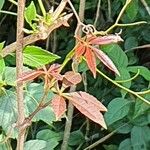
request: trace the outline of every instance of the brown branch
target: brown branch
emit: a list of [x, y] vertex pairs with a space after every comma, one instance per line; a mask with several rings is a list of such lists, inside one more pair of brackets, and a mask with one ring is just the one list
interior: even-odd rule
[[[35, 33], [24, 38], [23, 41], [23, 47], [27, 45], [31, 44], [37, 41], [42, 39], [43, 40], [47, 38], [51, 32], [57, 28], [59, 28], [61, 26], [66, 24], [69, 19], [73, 14], [71, 13], [72, 14], [68, 14], [63, 17], [61, 17], [55, 21], [54, 22], [52, 25], [47, 28], [45, 28], [44, 34], [42, 29], [42, 31], [39, 31], [39, 33]], [[4, 48], [1, 55], [3, 56], [1, 57], [4, 57], [11, 53], [15, 51], [17, 47], [16, 42], [13, 43], [9, 45]]]
[[[73, 116], [74, 107], [71, 102], [72, 101], [69, 101], [68, 110], [67, 117], [68, 119], [66, 121], [64, 134], [63, 141], [61, 146], [61, 150], [67, 150], [68, 148], [68, 142], [70, 135], [71, 128], [72, 124]], [[77, 18], [78, 23], [77, 26], [75, 33], [76, 35], [77, 33], [79, 37], [80, 35], [81, 37], [82, 31], [79, 24], [81, 24], [81, 23], [84, 19], [85, 5], [85, 1], [87, 0], [80, 0], [79, 9], [79, 17], [75, 10], [70, 0], [68, 0], [68, 2], [75, 15]], [[74, 67], [74, 71], [77, 72], [78, 72], [78, 62], [77, 64], [76, 60], [73, 60]], [[72, 86], [70, 90], [70, 92], [72, 92], [76, 91], [76, 86]]]
[[116, 133], [116, 130], [112, 132], [100, 139], [86, 148], [83, 150], [89, 150], [97, 146], [111, 137]]
[[[23, 56], [22, 52], [23, 48], [23, 39], [24, 35], [23, 31], [24, 23], [24, 14], [25, 4], [25, 0], [18, 0], [17, 20], [17, 32], [16, 49], [16, 70], [17, 78], [22, 75], [23, 69]], [[21, 81], [19, 84], [18, 82], [16, 87], [17, 93], [17, 98], [18, 116], [18, 122], [17, 120], [18, 125], [22, 124], [25, 118], [24, 106], [23, 95], [23, 84]], [[17, 150], [23, 150], [24, 148], [25, 134], [25, 130], [21, 127], [23, 126], [19, 126], [18, 129], [17, 147]]]

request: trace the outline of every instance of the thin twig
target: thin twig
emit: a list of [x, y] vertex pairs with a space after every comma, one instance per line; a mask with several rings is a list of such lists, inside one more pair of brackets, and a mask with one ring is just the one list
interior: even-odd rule
[[[16, 70], [17, 78], [18, 78], [22, 75], [23, 69], [23, 56], [22, 52], [23, 48], [23, 39], [24, 35], [23, 31], [24, 23], [24, 14], [25, 4], [25, 0], [18, 0], [17, 20], [17, 32], [16, 47]], [[19, 84], [18, 82], [16, 87], [17, 91], [17, 98], [18, 116], [18, 122], [17, 120], [18, 125], [22, 124], [25, 119], [24, 105], [23, 94], [23, 84], [21, 81]], [[20, 126], [18, 126], [18, 131], [17, 146], [17, 150], [23, 150], [24, 148], [25, 134], [26, 130]]]
[[99, 19], [100, 12], [101, 0], [99, 0], [97, 5], [96, 18], [95, 16], [94, 26], [96, 27], [98, 19]]
[[95, 147], [101, 143], [102, 143], [111, 137], [117, 132], [115, 131], [113, 131], [107, 135], [94, 143], [83, 150], [89, 150]]
[[149, 15], [150, 15], [150, 8], [145, 0], [140, 0], [142, 4], [143, 4]]
[[[67, 150], [68, 144], [68, 142], [70, 135], [71, 128], [73, 116], [74, 107], [71, 102], [72, 101], [69, 101], [68, 110], [66, 123], [65, 128], [63, 140], [61, 147], [61, 150]], [[80, 0], [79, 9], [79, 15], [80, 13], [79, 17], [78, 14], [77, 14], [75, 9], [70, 0], [68, 0], [68, 2], [74, 13], [77, 19], [78, 23], [77, 22], [77, 28], [75, 32], [75, 35], [77, 30], [78, 36], [81, 36], [82, 32], [82, 31], [79, 26], [78, 24], [81, 24], [81, 21], [85, 20], [84, 19], [85, 3], [86, 0]], [[77, 64], [76, 60], [73, 60], [74, 67], [74, 71], [76, 71], [77, 73], [78, 69], [78, 62]], [[72, 86], [70, 90], [70, 92], [74, 92], [76, 90], [76, 86]]]

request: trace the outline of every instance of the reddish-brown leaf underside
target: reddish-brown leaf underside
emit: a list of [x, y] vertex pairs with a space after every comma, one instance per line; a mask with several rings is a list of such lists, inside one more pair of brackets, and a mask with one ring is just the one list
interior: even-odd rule
[[86, 50], [85, 55], [87, 64], [89, 68], [93, 74], [94, 78], [96, 78], [96, 60], [95, 56], [93, 52], [90, 48], [86, 47]]
[[53, 64], [53, 66], [52, 64], [48, 70], [48, 72], [50, 75], [58, 80], [62, 80], [63, 78], [63, 76], [58, 72], [61, 70], [59, 70], [61, 66], [60, 64]]
[[95, 39], [90, 40], [90, 44], [99, 45], [104, 45], [113, 43], [117, 43], [123, 41], [123, 39], [118, 35], [107, 35], [105, 36], [99, 37], [93, 38]]
[[80, 58], [85, 52], [85, 46], [83, 44], [79, 43], [78, 44], [78, 45], [76, 49], [75, 50], [75, 58]]
[[35, 70], [33, 71], [25, 72], [21, 75], [23, 76], [20, 76], [17, 80], [17, 82], [30, 81], [36, 78], [44, 73], [44, 71], [39, 70]]
[[[106, 129], [107, 129], [104, 119], [103, 115], [101, 114], [100, 109], [102, 109], [101, 105], [103, 104], [101, 104], [99, 107], [96, 99], [97, 98], [93, 98], [93, 96], [91, 96], [85, 92], [75, 92], [67, 94], [67, 99], [71, 100], [72, 104], [83, 114], [93, 121], [99, 124]], [[106, 109], [103, 105], [104, 109], [103, 111], [106, 111]]]
[[94, 47], [92, 47], [93, 51], [99, 60], [106, 66], [111, 70], [115, 72], [116, 74], [120, 75], [119, 71], [118, 70], [110, 58], [102, 51]]
[[95, 104], [95, 108], [96, 106], [98, 110], [99, 108], [99, 111], [103, 111], [106, 112], [107, 110], [107, 108], [96, 98], [92, 95], [89, 94], [85, 92], [79, 91], [78, 94], [80, 94], [81, 97], [84, 98], [84, 99], [86, 102], [91, 104], [91, 102], [94, 106]]
[[80, 74], [78, 73], [76, 73], [72, 71], [67, 71], [69, 72], [66, 72], [63, 79], [63, 83], [67, 86], [69, 86], [76, 85], [82, 81], [82, 78]]
[[55, 95], [52, 100], [51, 105], [54, 111], [56, 118], [57, 121], [60, 117], [61, 119], [61, 116], [65, 113], [66, 109], [66, 103], [64, 98], [58, 95]]

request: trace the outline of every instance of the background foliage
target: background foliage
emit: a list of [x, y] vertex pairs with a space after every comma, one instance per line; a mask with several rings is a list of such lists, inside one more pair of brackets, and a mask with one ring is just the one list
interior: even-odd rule
[[[113, 136], [106, 141], [96, 147], [96, 149], [115, 150], [146, 150], [150, 149], [150, 107], [145, 103], [135, 96], [122, 89], [117, 87], [113, 84], [101, 76], [98, 75], [96, 79], [93, 78], [84, 61], [79, 67], [79, 70], [82, 74], [87, 73], [87, 91], [99, 99], [109, 109], [104, 115], [109, 130], [101, 130], [100, 126], [90, 121], [90, 126], [86, 127], [86, 119], [75, 109], [71, 134], [69, 141], [69, 150], [79, 149], [83, 149], [98, 140], [113, 132]], [[122, 28], [122, 33], [121, 35], [124, 40], [123, 43], [107, 45], [100, 47], [113, 61], [119, 70], [121, 75], [116, 77], [99, 62], [98, 67], [111, 78], [125, 87], [133, 90], [139, 92], [147, 90], [150, 88], [150, 54], [149, 47], [139, 48], [135, 48], [141, 45], [145, 45], [150, 43], [150, 15], [146, 8], [140, 0], [132, 0], [122, 17], [120, 23], [125, 23], [125, 24], [138, 21], [145, 21], [148, 23], [135, 26], [123, 27], [118, 27], [111, 31], [113, 33], [119, 32]], [[15, 149], [16, 145], [16, 133], [15, 129], [10, 136], [9, 133], [12, 124], [16, 122], [17, 114], [15, 96], [15, 55], [9, 55], [3, 59], [0, 58], [0, 124], [1, 128], [0, 141], [2, 141], [0, 145], [0, 149], [5, 150]], [[57, 60], [57, 62], [62, 62], [67, 54], [74, 46], [75, 41], [74, 40], [73, 35], [76, 24], [75, 18], [70, 19], [70, 28], [62, 28], [53, 33], [49, 41], [39, 41], [34, 44], [35, 46], [29, 46], [24, 49], [24, 70], [29, 70]], [[62, 141], [64, 128], [65, 119], [55, 122], [55, 117], [51, 108], [47, 107], [38, 113], [33, 119], [32, 125], [28, 130], [25, 146], [25, 150], [42, 150], [59, 149]], [[9, 44], [15, 41], [16, 25], [16, 15], [5, 14], [4, 10], [16, 12], [16, 6], [8, 1], [2, 0], [0, 2], [0, 41], [2, 42], [0, 45], [0, 49]], [[98, 30], [105, 30], [114, 23], [120, 11], [125, 3], [125, 0], [117, 0], [113, 1], [109, 0], [107, 1], [102, 1], [100, 8], [100, 15], [96, 26]], [[26, 115], [30, 114], [36, 107], [42, 95], [43, 84], [39, 78], [32, 83], [30, 83], [26, 86], [25, 91], [24, 98], [26, 106]], [[85, 23], [93, 24], [95, 20], [98, 0], [86, 0]], [[31, 20], [26, 20], [25, 28], [31, 29], [30, 24], [35, 17], [36, 11], [26, 12], [26, 16], [32, 14], [33, 14]], [[38, 12], [39, 8], [35, 0], [34, 3], [28, 0], [26, 6], [35, 7]], [[77, 11], [79, 8], [79, 0], [73, 0], [73, 3]], [[150, 100], [150, 93], [142, 95], [145, 99]], [[83, 85], [78, 85], [77, 90], [84, 90]], [[9, 135], [9, 139], [3, 143], [3, 139]], [[49, 93], [48, 100], [52, 97], [53, 93]], [[44, 2], [47, 9], [49, 9], [46, 0]], [[54, 38], [56, 41], [55, 49], [53, 44]], [[69, 70], [70, 66], [68, 65], [64, 70]], [[147, 3], [150, 8], [150, 1], [146, 0]], [[133, 77], [136, 77], [132, 80], [127, 80]], [[52, 54], [54, 51], [57, 55]]]

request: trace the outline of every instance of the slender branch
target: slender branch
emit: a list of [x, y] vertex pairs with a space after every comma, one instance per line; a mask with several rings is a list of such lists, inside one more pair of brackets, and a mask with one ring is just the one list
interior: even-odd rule
[[[25, 0], [18, 0], [17, 20], [17, 30], [16, 49], [16, 70], [17, 78], [18, 78], [22, 75], [23, 69], [23, 56], [22, 52], [23, 48], [23, 39], [24, 35], [23, 31], [24, 23], [24, 14], [25, 4]], [[18, 116], [18, 122], [17, 120], [18, 125], [22, 124], [25, 119], [24, 105], [23, 94], [23, 84], [21, 81], [19, 84], [18, 82], [16, 87], [17, 93], [17, 98]], [[17, 150], [23, 150], [24, 148], [25, 134], [26, 130], [20, 126], [18, 126], [18, 133], [17, 146]]]
[[[71, 102], [72, 101], [69, 101], [68, 110], [67, 116], [68, 118], [66, 121], [65, 129], [64, 134], [63, 141], [61, 146], [61, 150], [67, 150], [69, 137], [70, 137], [70, 133], [72, 124], [73, 115], [74, 107]], [[82, 32], [79, 26], [80, 25], [78, 25], [79, 24], [84, 20], [85, 2], [85, 0], [80, 0], [79, 9], [79, 17], [78, 14], [77, 15], [76, 11], [70, 0], [68, 0], [68, 2], [73, 11], [77, 18], [77, 20], [78, 22], [76, 31], [75, 30], [75, 35], [77, 30], [77, 32], [80, 37], [82, 33]], [[74, 71], [77, 72], [78, 70], [78, 62], [77, 64], [76, 60], [73, 60], [74, 67]], [[72, 92], [76, 90], [76, 86], [72, 86], [70, 90]]]
[[129, 93], [130, 93], [137, 97], [141, 100], [149, 105], [150, 105], [150, 101], [149, 101], [142, 97], [140, 95], [133, 91], [119, 84], [107, 76], [99, 70], [97, 68], [97, 72], [101, 75], [106, 79], [111, 82], [118, 87], [128, 92]]
[[42, 2], [42, 0], [38, 0], [39, 5], [42, 12], [43, 16], [46, 16], [46, 12], [44, 6]]
[[150, 8], [145, 0], [140, 0], [142, 4], [143, 4], [149, 15], [150, 15]]
[[115, 82], [120, 83], [124, 83], [129, 82], [135, 79], [140, 73], [140, 69], [138, 69], [137, 73], [132, 77], [130, 79], [122, 80], [115, 80]]
[[108, 21], [111, 21], [112, 20], [111, 15], [111, 4], [110, 0], [107, 0], [108, 6]]
[[94, 25], [96, 28], [97, 23], [100, 13], [101, 0], [99, 0], [97, 6], [96, 17], [95, 18]]
[[113, 131], [99, 140], [94, 143], [83, 150], [89, 150], [95, 147], [101, 143], [102, 143], [111, 137], [116, 133], [116, 129], [115, 131]]
[[1, 13], [12, 15], [17, 16], [17, 13], [8, 11], [2, 10], [0, 10], [0, 14]]

